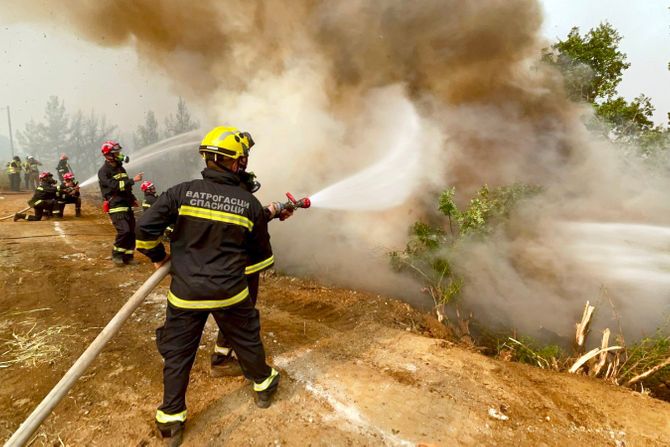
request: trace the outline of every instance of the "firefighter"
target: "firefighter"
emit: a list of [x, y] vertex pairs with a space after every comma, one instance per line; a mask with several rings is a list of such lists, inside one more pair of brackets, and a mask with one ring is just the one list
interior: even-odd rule
[[53, 210], [56, 205], [56, 197], [57, 191], [56, 186], [56, 181], [50, 172], [43, 172], [39, 174], [40, 185], [35, 190], [33, 197], [28, 202], [29, 205], [34, 208], [34, 215], [27, 215], [23, 213], [16, 213], [14, 216], [14, 222], [23, 219], [29, 221], [40, 221], [43, 216], [51, 217]]
[[132, 207], [138, 205], [137, 200], [132, 192], [132, 185], [142, 180], [143, 173], [139, 173], [131, 179], [123, 167], [123, 162], [129, 159], [121, 153], [122, 147], [115, 140], [109, 140], [102, 144], [101, 149], [102, 154], [105, 158], [105, 162], [98, 172], [99, 186], [104, 200], [103, 209], [108, 213], [117, 233], [112, 250], [112, 260], [117, 266], [136, 264], [133, 256], [135, 245], [135, 220]]
[[[234, 351], [222, 331], [218, 331], [217, 340], [214, 347], [214, 351], [210, 360], [210, 375], [214, 377], [237, 376], [242, 375], [242, 371]], [[240, 171], [238, 174], [240, 178], [242, 187], [252, 193], [257, 192], [261, 186], [253, 172], [247, 171], [248, 159], [248, 157], [240, 157]], [[293, 209], [285, 209], [280, 202], [273, 202], [264, 208], [264, 216], [268, 222], [274, 218], [278, 218], [283, 221], [293, 215]], [[258, 295], [260, 278], [260, 271], [256, 271], [252, 268], [247, 268], [245, 271], [251, 299], [254, 305], [256, 304]], [[253, 147], [255, 143], [250, 134], [245, 132], [245, 135], [249, 142], [249, 150]]]
[[144, 199], [142, 203], [142, 209], [146, 210], [154, 204], [158, 198], [156, 194], [156, 189], [154, 184], [150, 181], [145, 181], [141, 184], [140, 188], [144, 194]]
[[158, 349], [164, 360], [164, 399], [156, 414], [157, 425], [163, 437], [180, 437], [186, 417], [185, 396], [191, 370], [207, 318], [211, 314], [237, 354], [244, 376], [253, 382], [256, 406], [268, 408], [279, 383], [279, 373], [267, 364], [260, 334], [260, 317], [252, 302], [244, 270], [250, 265], [259, 271], [272, 266], [274, 261], [263, 207], [254, 196], [239, 184], [240, 157], [248, 156], [249, 143], [246, 136], [235, 128], [217, 127], [206, 135], [199, 149], [207, 167], [202, 171], [203, 179], [184, 182], [169, 189], [139, 218], [137, 249], [149, 257], [157, 268], [168, 259], [160, 238], [167, 225], [174, 225], [174, 236], [171, 242], [172, 274], [165, 323], [156, 333]]
[[29, 155], [23, 165], [25, 186], [27, 190], [37, 187], [39, 182], [38, 178], [40, 162], [36, 160], [33, 156]]
[[81, 202], [79, 185], [75, 178], [73, 173], [68, 172], [63, 175], [63, 182], [58, 187], [57, 201], [58, 209], [58, 216], [63, 217], [64, 215], [64, 209], [66, 204], [75, 204], [75, 217], [81, 217]]
[[7, 164], [7, 173], [9, 178], [10, 186], [11, 191], [20, 192], [21, 177], [22, 165], [20, 158], [18, 156], [14, 156], [12, 160]]
[[69, 172], [73, 172], [69, 164], [69, 158], [65, 153], [61, 153], [60, 159], [56, 169], [59, 177], [59, 181], [63, 182], [63, 178], [64, 174]]

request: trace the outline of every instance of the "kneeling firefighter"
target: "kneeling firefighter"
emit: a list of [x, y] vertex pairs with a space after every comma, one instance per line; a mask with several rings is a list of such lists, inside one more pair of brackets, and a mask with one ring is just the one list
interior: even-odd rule
[[55, 207], [56, 207], [56, 198], [57, 194], [56, 181], [50, 172], [43, 172], [39, 174], [39, 184], [35, 191], [33, 197], [27, 202], [34, 210], [34, 215], [27, 215], [23, 213], [16, 213], [13, 220], [16, 221], [22, 219], [30, 221], [40, 221], [43, 216], [51, 217]]
[[65, 216], [64, 215], [65, 204], [75, 204], [75, 217], [81, 217], [81, 201], [79, 184], [76, 180], [74, 175], [72, 172], [63, 173], [63, 182], [58, 187], [58, 214], [61, 217]]
[[268, 408], [279, 383], [279, 373], [267, 364], [260, 334], [260, 317], [251, 300], [244, 269], [250, 264], [272, 266], [273, 258], [263, 207], [254, 196], [240, 185], [240, 158], [248, 156], [249, 140], [245, 134], [232, 127], [217, 127], [207, 134], [198, 150], [206, 163], [201, 179], [181, 183], [165, 191], [151, 207], [144, 212], [137, 225], [137, 249], [151, 259], [157, 268], [169, 258], [159, 237], [169, 225], [174, 225], [174, 234], [171, 240], [172, 276], [164, 325], [156, 331], [158, 349], [163, 358], [164, 398], [156, 414], [157, 426], [164, 437], [181, 436], [187, 415], [185, 397], [191, 370], [207, 318], [211, 314], [237, 354], [241, 368], [246, 378], [252, 381], [257, 407]]

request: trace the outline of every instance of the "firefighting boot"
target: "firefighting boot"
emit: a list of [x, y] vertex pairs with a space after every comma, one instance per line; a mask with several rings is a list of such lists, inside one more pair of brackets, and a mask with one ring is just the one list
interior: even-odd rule
[[280, 373], [273, 368], [271, 375], [265, 381], [260, 384], [254, 383], [254, 391], [256, 391], [255, 400], [257, 407], [265, 409], [271, 405], [273, 397], [276, 392], [280, 379]]
[[14, 218], [13, 216], [13, 221], [15, 222], [22, 219], [26, 219], [26, 214], [22, 213], [15, 213]]
[[81, 210], [80, 208], [76, 208], [75, 213], [75, 217], [81, 217]]
[[112, 259], [113, 263], [117, 266], [123, 266], [125, 265], [122, 257], [117, 255], [112, 255]]
[[138, 265], [138, 263], [134, 258], [132, 255], [127, 255], [123, 256], [122, 260], [125, 265], [129, 265], [133, 266]]
[[182, 444], [183, 437], [184, 423], [177, 421], [173, 421], [175, 422], [163, 423], [156, 422], [156, 425], [162, 438], [168, 441], [167, 445], [171, 447], [176, 447]]
[[211, 357], [210, 368], [210, 376], [215, 378], [222, 377], [242, 376], [243, 373], [237, 358], [231, 351], [229, 354], [213, 353]]

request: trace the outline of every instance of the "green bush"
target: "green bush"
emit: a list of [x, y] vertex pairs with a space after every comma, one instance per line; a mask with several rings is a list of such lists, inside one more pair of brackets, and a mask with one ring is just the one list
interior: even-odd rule
[[494, 229], [508, 218], [511, 211], [519, 201], [539, 192], [541, 188], [520, 184], [491, 189], [486, 185], [480, 188], [464, 210], [460, 210], [455, 201], [456, 190], [453, 186], [441, 193], [438, 200], [438, 209], [440, 213], [432, 224], [419, 221], [410, 226], [409, 240], [404, 250], [390, 252], [391, 265], [398, 271], [407, 272], [421, 281], [425, 290], [433, 299], [439, 321], [446, 319], [445, 306], [457, 299], [464, 285], [462, 280], [454, 271], [452, 264], [456, 245], [465, 238], [487, 238]]

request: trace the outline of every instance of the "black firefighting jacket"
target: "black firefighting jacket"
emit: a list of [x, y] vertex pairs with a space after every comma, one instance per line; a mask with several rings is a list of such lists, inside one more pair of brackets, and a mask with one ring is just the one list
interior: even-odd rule
[[121, 163], [117, 163], [114, 167], [109, 162], [105, 162], [98, 172], [100, 190], [104, 200], [109, 201], [109, 214], [120, 212], [130, 211], [133, 204], [137, 201], [132, 192], [133, 179], [129, 177]]
[[171, 237], [172, 279], [168, 300], [172, 306], [187, 309], [216, 309], [231, 306], [246, 299], [249, 293], [245, 274], [260, 272], [272, 266], [274, 261], [263, 207], [255, 197], [241, 186], [239, 177], [231, 172], [222, 172], [206, 168], [202, 173], [203, 179], [184, 182], [169, 189], [158, 197], [156, 203], [144, 212], [137, 225], [137, 249], [155, 262], [163, 260], [166, 255], [165, 249], [159, 238], [168, 225], [174, 225], [174, 231]]
[[149, 208], [155, 203], [158, 198], [159, 197], [155, 194], [151, 194], [146, 192], [144, 194], [144, 199], [142, 203], [142, 207], [144, 211], [145, 210]]
[[33, 197], [27, 202], [31, 206], [38, 206], [44, 202], [44, 201], [56, 199], [57, 195], [57, 189], [55, 184], [47, 182], [42, 181], [39, 185], [35, 190]]
[[70, 187], [64, 182], [59, 185], [57, 189], [57, 198], [59, 202], [63, 202], [67, 199], [72, 199], [80, 197], [80, 192], [78, 188], [77, 190], [78, 183], [75, 179]]
[[68, 160], [63, 159], [59, 160], [56, 170], [62, 178], [62, 175], [68, 172], [72, 172], [72, 171], [68, 162]]

